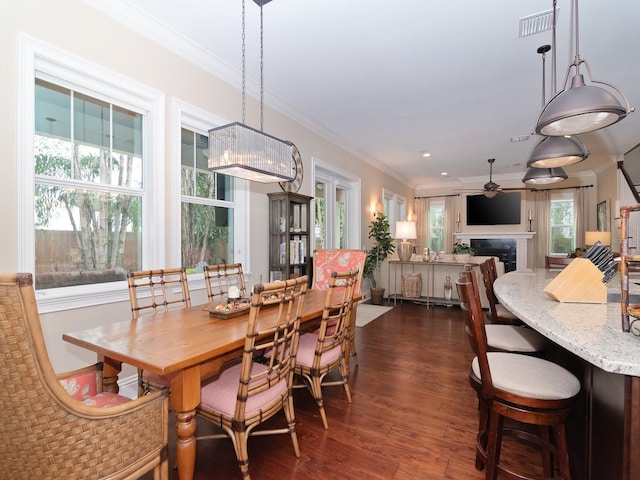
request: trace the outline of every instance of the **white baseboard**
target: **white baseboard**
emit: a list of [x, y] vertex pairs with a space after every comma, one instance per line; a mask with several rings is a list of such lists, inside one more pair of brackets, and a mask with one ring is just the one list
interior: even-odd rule
[[138, 398], [138, 378], [137, 374], [127, 377], [119, 379], [118, 383], [119, 389], [119, 394], [126, 397], [133, 399]]

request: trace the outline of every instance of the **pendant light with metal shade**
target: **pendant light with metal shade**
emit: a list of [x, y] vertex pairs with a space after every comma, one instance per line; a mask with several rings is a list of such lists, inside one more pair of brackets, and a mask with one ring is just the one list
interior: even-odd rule
[[560, 167], [552, 168], [538, 168], [531, 167], [527, 171], [522, 180], [523, 183], [537, 185], [543, 185], [557, 183], [566, 180], [568, 177], [564, 169]]
[[589, 153], [583, 143], [577, 136], [567, 137], [546, 137], [535, 146], [527, 163], [527, 167], [540, 168], [550, 168], [568, 166], [583, 161], [588, 157]]
[[[539, 117], [535, 129], [536, 133], [549, 136], [562, 136], [589, 132], [609, 126], [621, 120], [634, 110], [622, 92], [612, 84], [602, 81], [594, 80], [588, 63], [580, 57], [579, 51], [578, 0], [574, 0], [575, 40], [576, 51], [574, 61], [568, 67], [562, 91], [556, 95], [546, 104]], [[595, 85], [585, 85], [584, 77], [580, 72], [580, 68], [583, 64], [593, 84], [599, 84], [607, 86], [621, 97], [625, 106], [610, 91]], [[571, 85], [567, 89], [568, 77], [574, 67], [576, 72], [571, 81]]]
[[[562, 136], [552, 137], [547, 136], [534, 147], [526, 167], [543, 168], [552, 168], [568, 166], [577, 163], [586, 159], [589, 154], [583, 142], [577, 137]], [[552, 54], [552, 72], [551, 77], [552, 91], [552, 95], [556, 96], [556, 29], [557, 11], [556, 7], [557, 1], [553, 0], [552, 40], [553, 49]], [[552, 47], [548, 45], [543, 45], [537, 49], [537, 53], [542, 55], [542, 108], [544, 108], [546, 100], [545, 86], [546, 80], [546, 54]]]

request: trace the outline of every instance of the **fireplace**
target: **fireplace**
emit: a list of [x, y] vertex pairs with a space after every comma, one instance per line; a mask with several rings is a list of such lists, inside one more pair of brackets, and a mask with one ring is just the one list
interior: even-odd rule
[[458, 242], [469, 244], [473, 249], [478, 249], [477, 245], [480, 245], [480, 251], [476, 251], [478, 255], [489, 255], [499, 257], [504, 263], [506, 272], [515, 270], [524, 271], [528, 270], [528, 256], [527, 249], [529, 240], [533, 239], [535, 232], [520, 232], [516, 233], [508, 232], [484, 232], [470, 233], [456, 233], [455, 236]]
[[490, 256], [499, 257], [497, 258], [504, 263], [504, 273], [517, 270], [516, 253], [516, 240], [507, 238], [499, 239], [495, 239], [479, 238], [479, 239], [470, 239], [470, 245], [475, 251], [477, 256]]

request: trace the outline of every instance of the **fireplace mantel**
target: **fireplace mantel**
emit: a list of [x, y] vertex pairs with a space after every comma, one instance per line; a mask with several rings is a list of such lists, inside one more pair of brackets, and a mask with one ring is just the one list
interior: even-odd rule
[[528, 240], [534, 238], [535, 232], [494, 232], [455, 233], [455, 236], [458, 241], [462, 243], [470, 243], [472, 239], [512, 239], [516, 240], [516, 269], [520, 271], [528, 269], [527, 264], [528, 255], [527, 246]]

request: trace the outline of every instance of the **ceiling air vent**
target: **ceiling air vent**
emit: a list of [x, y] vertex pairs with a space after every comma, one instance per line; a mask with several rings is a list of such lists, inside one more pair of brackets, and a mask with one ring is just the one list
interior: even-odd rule
[[[520, 38], [529, 36], [552, 30], [553, 26], [553, 10], [550, 10], [524, 17], [519, 20], [519, 36]], [[559, 13], [558, 7], [556, 10], [556, 19]]]

